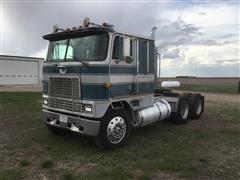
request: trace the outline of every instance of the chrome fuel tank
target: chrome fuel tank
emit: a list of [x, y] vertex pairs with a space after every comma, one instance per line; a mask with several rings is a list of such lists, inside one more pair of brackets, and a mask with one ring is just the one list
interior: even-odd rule
[[171, 107], [169, 103], [165, 100], [161, 99], [159, 101], [155, 102], [153, 106], [149, 107], [143, 109], [138, 111], [136, 117], [139, 123], [140, 122], [141, 122], [141, 126], [144, 126], [155, 122], [158, 121], [165, 119], [169, 117], [171, 113]]

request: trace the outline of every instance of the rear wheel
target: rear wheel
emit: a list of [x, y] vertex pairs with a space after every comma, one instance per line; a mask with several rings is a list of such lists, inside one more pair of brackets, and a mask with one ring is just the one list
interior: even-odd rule
[[109, 110], [104, 117], [101, 122], [101, 124], [99, 134], [96, 139], [96, 144], [102, 148], [109, 150], [112, 150], [123, 146], [126, 144], [130, 134], [131, 129], [130, 118], [130, 117], [126, 111], [122, 109], [118, 110]]
[[204, 109], [204, 101], [203, 96], [202, 96], [199, 94], [192, 94], [190, 98], [190, 117], [191, 119], [195, 119], [195, 120], [200, 118]]
[[187, 122], [189, 117], [190, 107], [188, 97], [184, 96], [181, 96], [178, 103], [178, 107], [177, 112], [173, 113], [172, 112], [171, 119], [172, 121], [177, 124], [183, 124]]

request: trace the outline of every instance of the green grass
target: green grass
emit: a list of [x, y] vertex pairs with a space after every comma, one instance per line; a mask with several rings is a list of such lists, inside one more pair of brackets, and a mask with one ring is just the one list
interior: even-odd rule
[[66, 170], [65, 169], [62, 173], [61, 178], [61, 180], [74, 180], [78, 178], [73, 174], [73, 172]]
[[54, 165], [53, 161], [49, 159], [46, 159], [42, 161], [41, 164], [42, 168], [47, 169], [52, 168]]
[[25, 167], [30, 165], [30, 163], [27, 159], [24, 159], [20, 160], [19, 164], [21, 167]]
[[[135, 130], [132, 134], [128, 144], [124, 148], [113, 151], [102, 151], [96, 147], [92, 138], [74, 134], [70, 134], [62, 136], [55, 136], [50, 133], [44, 125], [42, 121], [41, 102], [41, 93], [0, 93], [0, 109], [1, 113], [0, 120], [0, 159], [1, 179], [16, 179], [27, 178], [42, 179], [44, 174], [48, 179], [62, 179], [66, 180], [77, 179], [172, 179], [176, 178], [201, 179], [208, 177], [212, 179], [239, 179], [240, 157], [239, 147], [240, 143], [240, 135], [239, 104], [226, 102], [206, 102], [205, 111], [202, 118], [197, 121], [190, 121], [185, 125], [177, 125], [164, 121]], [[20, 166], [16, 170], [16, 164]]]
[[20, 180], [24, 178], [24, 174], [22, 170], [16, 169], [0, 169], [0, 180]]
[[181, 87], [177, 89], [180, 90], [189, 91], [206, 92], [218, 93], [231, 94], [238, 94], [238, 87], [236, 86], [228, 86], [220, 85], [222, 86], [218, 85], [191, 85], [181, 84]]

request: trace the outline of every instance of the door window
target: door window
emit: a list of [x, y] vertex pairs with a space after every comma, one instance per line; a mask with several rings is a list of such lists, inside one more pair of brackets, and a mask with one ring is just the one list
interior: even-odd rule
[[112, 59], [123, 59], [123, 38], [118, 36], [116, 36], [114, 40], [113, 52]]

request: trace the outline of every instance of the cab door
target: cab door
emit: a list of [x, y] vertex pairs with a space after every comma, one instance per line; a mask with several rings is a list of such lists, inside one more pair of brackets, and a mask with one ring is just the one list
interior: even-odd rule
[[135, 79], [136, 83], [136, 94], [146, 94], [153, 93], [154, 83], [154, 43], [153, 41], [139, 38], [138, 40], [137, 51], [137, 71]]
[[134, 39], [129, 36], [124, 35], [120, 34], [116, 34], [113, 39], [112, 52], [112, 56], [110, 64], [110, 83], [112, 84], [112, 88], [110, 90], [110, 97], [114, 98], [115, 97], [125, 97], [134, 94], [134, 87], [135, 81], [134, 77], [136, 73], [136, 57], [135, 55], [136, 53], [134, 49], [135, 43]]

